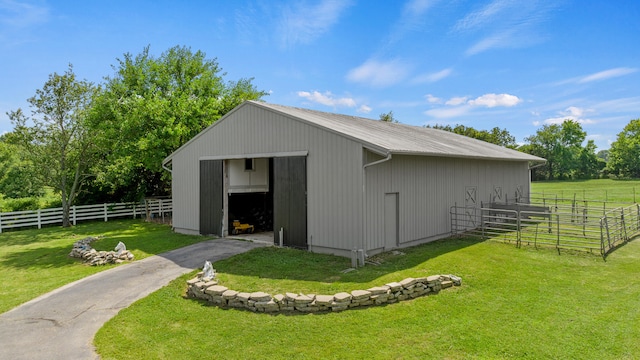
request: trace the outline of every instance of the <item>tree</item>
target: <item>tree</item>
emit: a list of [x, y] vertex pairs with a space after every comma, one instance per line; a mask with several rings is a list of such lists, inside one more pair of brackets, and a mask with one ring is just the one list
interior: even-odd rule
[[605, 162], [608, 162], [609, 160], [609, 150], [599, 150], [596, 155], [597, 157]]
[[151, 55], [148, 46], [136, 57], [127, 52], [114, 68], [115, 76], [106, 78], [105, 88], [97, 98], [90, 118], [92, 128], [101, 134], [100, 143], [105, 161], [104, 165], [97, 169], [93, 187], [107, 190], [110, 196], [122, 200], [138, 200], [145, 196], [169, 194], [170, 188], [170, 174], [160, 168], [164, 158], [198, 133], [245, 100], [257, 100], [268, 94], [256, 89], [249, 78], [226, 82], [215, 59], [208, 59], [202, 51], [192, 52], [189, 48], [176, 46], [163, 53], [157, 59]]
[[451, 132], [480, 140], [498, 145], [514, 149], [517, 147], [516, 139], [506, 129], [502, 129], [495, 127], [489, 131], [485, 130], [477, 130], [472, 127], [467, 127], [463, 125], [457, 125], [453, 128], [449, 125], [444, 126], [440, 125], [434, 125], [433, 128], [434, 128]]
[[580, 151], [578, 155], [578, 165], [575, 172], [575, 177], [581, 179], [587, 179], [597, 177], [606, 166], [606, 162], [599, 158], [595, 151], [597, 147], [595, 144], [594, 140], [588, 140], [587, 144]]
[[[528, 146], [520, 148], [522, 150], [534, 155], [545, 158], [547, 161], [544, 168], [544, 174], [540, 175], [538, 170], [538, 177], [545, 177], [550, 180], [574, 177], [580, 166], [581, 155], [583, 152], [582, 144], [586, 137], [586, 133], [578, 122], [571, 120], [565, 120], [561, 125], [557, 124], [545, 125], [534, 134], [524, 140], [529, 142]], [[595, 145], [591, 142], [591, 146], [586, 150], [590, 158], [592, 152], [595, 159]]]
[[380, 114], [379, 116], [379, 120], [382, 121], [392, 123], [399, 123], [399, 122], [394, 116], [393, 111], [388, 111], [390, 112]]
[[636, 119], [630, 121], [618, 135], [616, 141], [612, 143], [609, 153], [608, 169], [614, 174], [619, 176], [636, 178], [640, 177], [640, 119]]
[[16, 140], [22, 147], [37, 171], [35, 175], [46, 185], [54, 188], [60, 193], [63, 211], [63, 227], [70, 226], [70, 208], [83, 186], [87, 175], [86, 170], [92, 165], [94, 146], [93, 132], [87, 131], [85, 119], [95, 88], [90, 82], [77, 80], [70, 63], [68, 68], [62, 76], [56, 73], [51, 74], [42, 89], [36, 90], [36, 95], [28, 99], [32, 113], [31, 117], [26, 116], [21, 109], [7, 113], [15, 128], [14, 135]]
[[38, 177], [34, 176], [36, 170], [32, 163], [25, 157], [21, 148], [13, 143], [7, 138], [11, 137], [12, 133], [8, 133], [0, 136], [0, 193], [8, 198], [13, 198], [36, 197], [44, 194], [44, 185]]

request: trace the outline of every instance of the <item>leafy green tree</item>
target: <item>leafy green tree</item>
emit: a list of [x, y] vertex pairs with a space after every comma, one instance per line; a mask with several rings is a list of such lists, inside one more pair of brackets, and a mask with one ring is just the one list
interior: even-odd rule
[[63, 75], [52, 73], [42, 89], [36, 90], [36, 95], [28, 99], [33, 115], [27, 117], [21, 109], [7, 113], [14, 126], [15, 141], [22, 146], [29, 162], [33, 164], [36, 170], [34, 174], [42, 183], [55, 189], [60, 193], [63, 212], [63, 226], [70, 226], [70, 209], [81, 190], [87, 177], [87, 171], [92, 164], [94, 151], [94, 133], [87, 130], [85, 119], [95, 88], [90, 82], [77, 80], [71, 63]]
[[599, 158], [595, 151], [597, 147], [595, 144], [594, 140], [588, 140], [586, 145], [579, 152], [577, 162], [578, 166], [575, 170], [574, 178], [585, 179], [598, 177], [606, 166], [606, 162], [602, 159]]
[[388, 111], [390, 112], [380, 114], [379, 116], [379, 120], [382, 121], [392, 123], [399, 123], [399, 122], [394, 116], [393, 111]]
[[618, 135], [616, 141], [612, 143], [609, 153], [608, 169], [614, 174], [625, 177], [640, 178], [640, 119], [636, 119], [630, 121]]
[[601, 150], [597, 152], [596, 156], [600, 159], [606, 162], [608, 162], [609, 158], [609, 151], [608, 149], [606, 150]]
[[[574, 177], [580, 172], [581, 165], [580, 161], [583, 154], [589, 159], [595, 158], [595, 145], [592, 141], [586, 150], [581, 146], [587, 136], [578, 122], [571, 120], [565, 120], [561, 125], [557, 124], [545, 125], [533, 135], [525, 139], [529, 144], [521, 149], [531, 154], [545, 158], [547, 161], [542, 171], [538, 170], [536, 178], [544, 177], [550, 180]], [[586, 168], [591, 169], [590, 165]]]
[[506, 129], [502, 129], [495, 127], [488, 131], [486, 130], [478, 130], [472, 127], [467, 127], [463, 125], [456, 125], [454, 128], [449, 125], [444, 126], [440, 125], [434, 125], [433, 128], [434, 128], [451, 132], [480, 140], [498, 145], [514, 149], [517, 147], [516, 139]]
[[256, 100], [266, 96], [266, 92], [257, 90], [249, 78], [226, 82], [216, 60], [207, 58], [202, 51], [191, 52], [190, 48], [177, 46], [166, 51], [156, 58], [151, 55], [148, 46], [136, 57], [127, 52], [114, 68], [115, 76], [106, 78], [105, 87], [96, 100], [90, 117], [92, 129], [101, 134], [100, 143], [105, 161], [97, 170], [93, 185], [96, 191], [107, 191], [110, 196], [125, 200], [138, 200], [144, 196], [168, 194], [170, 187], [170, 175], [161, 169], [161, 163], [164, 158], [198, 133], [245, 100]]
[[0, 137], [0, 194], [8, 198], [16, 198], [37, 197], [44, 194], [44, 185], [38, 177], [34, 176], [36, 170], [31, 162], [27, 160], [22, 152], [20, 147], [7, 141], [7, 137], [13, 134], [9, 133]]

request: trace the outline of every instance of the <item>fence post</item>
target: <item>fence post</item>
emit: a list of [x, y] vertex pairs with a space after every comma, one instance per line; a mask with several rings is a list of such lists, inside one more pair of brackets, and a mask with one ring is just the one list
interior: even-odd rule
[[484, 208], [481, 208], [481, 216], [480, 216], [482, 232], [482, 239], [485, 239], [485, 229], [484, 212]]
[[557, 214], [556, 215], [556, 222], [557, 238], [557, 242], [556, 247], [559, 254], [560, 254], [560, 219], [559, 221], [560, 216]]
[[609, 227], [608, 221], [608, 217], [605, 215], [603, 218], [605, 223], [607, 239], [607, 250], [611, 248], [611, 239]]
[[621, 211], [621, 220], [623, 232], [623, 239], [626, 243], [628, 240], [627, 231], [625, 221], [624, 212], [624, 208], [622, 208]]
[[2, 233], [2, 213], [0, 213], [0, 233]]
[[73, 225], [75, 226], [77, 223], [76, 206], [74, 204], [72, 207], [72, 217]]
[[587, 214], [587, 210], [586, 206], [583, 210], [582, 228], [583, 232], [583, 236], [587, 237], [586, 236], [586, 232]]
[[605, 254], [604, 243], [603, 219], [605, 218], [600, 218], [600, 229], [601, 237], [600, 241], [601, 255], [604, 257]]
[[576, 194], [574, 191], [574, 195], [572, 203], [572, 211], [571, 222], [574, 223], [576, 218], [577, 218], [577, 209], [576, 198]]
[[104, 214], [104, 221], [107, 222], [108, 220], [108, 216], [107, 209], [108, 211], [107, 203], [105, 203], [103, 204]]
[[517, 216], [517, 230], [516, 247], [519, 248], [521, 247], [521, 216], [520, 211], [518, 211], [516, 212]]
[[452, 231], [452, 235], [457, 235], [457, 228], [458, 230], [457, 222], [457, 218], [456, 214], [457, 210], [457, 202], [455, 202], [453, 207], [450, 208], [451, 225]]

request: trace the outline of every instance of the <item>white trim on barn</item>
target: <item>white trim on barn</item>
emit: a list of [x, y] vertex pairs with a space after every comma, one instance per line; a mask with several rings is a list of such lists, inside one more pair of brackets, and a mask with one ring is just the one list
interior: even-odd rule
[[[202, 222], [210, 220], [202, 212], [208, 210], [209, 203], [202, 203], [201, 191], [208, 192], [208, 177], [202, 177], [200, 171], [207, 171], [208, 176], [222, 176], [214, 193], [222, 192], [222, 202], [211, 202], [227, 214], [238, 196], [229, 191], [229, 162], [238, 159], [268, 159], [269, 178], [268, 187], [260, 187], [263, 197], [248, 197], [244, 200], [274, 210], [271, 218], [296, 239], [288, 239], [289, 244], [318, 252], [350, 256], [354, 248], [370, 255], [397, 247], [405, 247], [448, 236], [450, 232], [449, 209], [451, 205], [469, 203], [469, 189], [473, 189], [475, 203], [489, 201], [499, 187], [501, 196], [512, 197], [529, 187], [529, 165], [545, 160], [531, 155], [444, 131], [252, 101], [246, 101], [181, 147], [164, 160], [163, 166], [172, 170], [173, 224], [176, 232], [203, 233]], [[230, 219], [223, 217], [221, 235], [227, 230]], [[218, 229], [218, 219], [208, 225]], [[210, 168], [217, 161], [221, 162], [217, 170]], [[276, 244], [279, 229], [275, 229]]]

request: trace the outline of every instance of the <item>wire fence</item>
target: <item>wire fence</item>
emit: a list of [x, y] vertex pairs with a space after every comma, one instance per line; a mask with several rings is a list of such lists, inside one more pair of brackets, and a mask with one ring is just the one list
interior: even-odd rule
[[[141, 203], [108, 203], [92, 205], [88, 205], [72, 206], [70, 210], [69, 219], [74, 226], [80, 221], [95, 220], [100, 220], [109, 221], [110, 219], [127, 217], [138, 218], [145, 218], [148, 220], [153, 220], [157, 219], [164, 222], [172, 216], [172, 199], [148, 199]], [[26, 228], [32, 228], [36, 227], [39, 229], [47, 225], [53, 225], [62, 224], [63, 218], [63, 208], [52, 208], [50, 209], [42, 209], [30, 211], [24, 211], [0, 213], [0, 233], [7, 229]]]
[[640, 234], [640, 206], [636, 204], [616, 207], [611, 203], [595, 201], [564, 201], [554, 198], [532, 204], [517, 203], [511, 204], [487, 204], [477, 209], [455, 206], [451, 207], [451, 230], [454, 235], [468, 235], [494, 239], [512, 243], [519, 247], [523, 245], [553, 247], [557, 249], [574, 249], [600, 253], [604, 257], [614, 248]]

